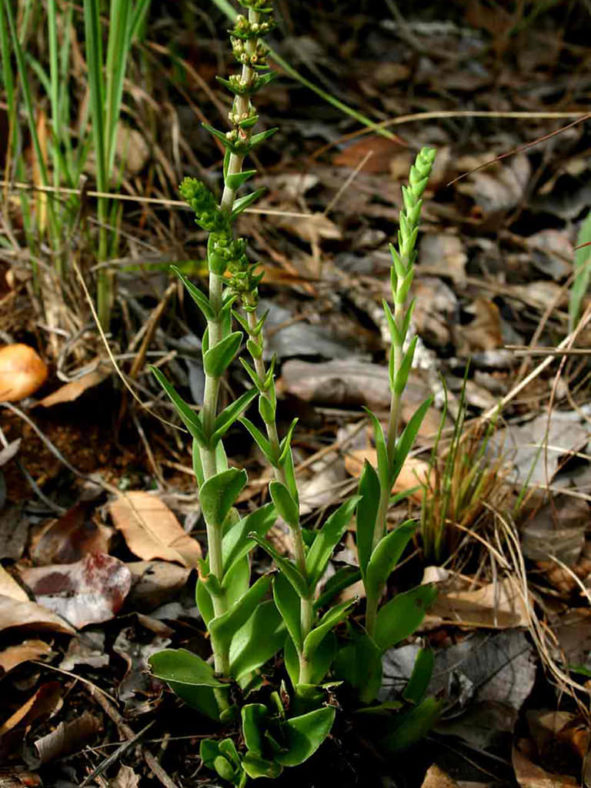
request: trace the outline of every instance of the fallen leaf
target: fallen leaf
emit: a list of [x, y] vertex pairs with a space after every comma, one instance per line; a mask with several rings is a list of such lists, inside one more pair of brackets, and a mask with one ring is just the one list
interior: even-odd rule
[[70, 641], [65, 655], [59, 666], [63, 670], [73, 671], [76, 666], [81, 665], [97, 668], [106, 667], [110, 661], [109, 656], [105, 651], [105, 633], [88, 631], [83, 634], [83, 636], [74, 638]]
[[120, 768], [118, 773], [114, 779], [109, 782], [109, 788], [138, 788], [140, 778], [134, 771], [132, 768], [126, 765], [122, 765]]
[[[357, 142], [353, 143], [333, 157], [333, 164], [339, 167], [355, 169], [363, 162], [363, 167], [358, 171], [379, 174], [390, 172], [390, 162], [397, 154], [401, 153], [401, 145], [397, 142], [378, 135], [368, 135]], [[406, 165], [404, 173], [408, 173], [408, 165]]]
[[30, 548], [30, 556], [37, 565], [64, 564], [75, 563], [90, 553], [108, 553], [110, 537], [109, 530], [96, 524], [89, 519], [89, 504], [81, 501], [57, 519], [49, 521], [41, 531], [35, 535]]
[[425, 625], [441, 625], [453, 624], [457, 626], [473, 628], [504, 629], [528, 626], [530, 621], [527, 605], [523, 602], [523, 592], [516, 580], [511, 577], [506, 577], [495, 583], [489, 583], [476, 590], [462, 591], [450, 591], [440, 590], [425, 619]]
[[111, 620], [121, 608], [131, 586], [131, 573], [125, 564], [117, 558], [104, 554], [94, 554], [88, 556], [82, 561], [72, 564], [53, 565], [46, 567], [35, 567], [21, 571], [21, 577], [34, 594], [40, 604], [58, 614], [75, 627], [80, 628], [90, 624]]
[[[392, 493], [401, 493], [420, 486], [410, 497], [421, 502], [423, 498], [423, 491], [422, 484], [428, 484], [429, 488], [433, 487], [434, 481], [431, 468], [428, 462], [417, 458], [407, 457], [397, 478], [392, 489]], [[375, 467], [377, 467], [377, 451], [372, 448], [350, 451], [345, 458], [345, 467], [349, 474], [355, 478], [359, 478], [366, 460]]]
[[568, 786], [576, 786], [580, 785], [579, 781], [570, 776], [551, 773], [546, 771], [532, 762], [516, 748], [513, 748], [512, 761], [516, 779], [521, 788], [565, 788]]
[[165, 603], [186, 585], [191, 569], [184, 567], [180, 567], [175, 564], [162, 561], [143, 561], [128, 563], [127, 565], [132, 574], [132, 586], [129, 596], [129, 602], [135, 610], [151, 610]]
[[433, 764], [428, 770], [422, 784], [422, 788], [458, 788], [458, 783], [454, 780], [435, 764]]
[[193, 568], [197, 566], [202, 554], [200, 544], [185, 532], [176, 517], [166, 505], [156, 497], [146, 492], [136, 491], [127, 493], [109, 503], [109, 510], [116, 528], [121, 531], [130, 550], [136, 555], [145, 560], [157, 558], [180, 563], [184, 566]]
[[0, 677], [4, 675], [22, 663], [33, 660], [39, 660], [52, 654], [51, 647], [45, 642], [38, 640], [27, 640], [20, 644], [9, 647], [0, 652]]
[[59, 682], [48, 682], [42, 686], [15, 712], [0, 726], [0, 738], [18, 726], [27, 725], [41, 718], [47, 718], [57, 711], [62, 706], [62, 689]]
[[0, 631], [13, 628], [23, 628], [38, 631], [51, 631], [66, 634], [74, 634], [74, 629], [65, 621], [43, 606], [30, 601], [22, 601], [16, 600], [12, 597], [0, 594]]
[[18, 454], [22, 440], [23, 439], [19, 438], [9, 443], [0, 451], [0, 467], [6, 464]]
[[60, 722], [54, 730], [34, 742], [33, 747], [38, 765], [45, 764], [68, 755], [79, 750], [91, 740], [102, 728], [100, 720], [87, 711], [85, 711], [70, 722]]
[[521, 529], [521, 538], [523, 554], [531, 560], [543, 561], [553, 556], [571, 568], [580, 558], [585, 542], [585, 534], [590, 518], [590, 509], [586, 501], [559, 494], [554, 496], [551, 502], [544, 505]]
[[45, 363], [38, 355], [33, 348], [23, 344], [12, 344], [0, 348], [0, 401], [15, 402], [30, 396], [41, 387], [48, 377], [48, 369]]
[[0, 559], [5, 558], [11, 559], [15, 561], [21, 558], [23, 554], [27, 543], [29, 530], [29, 521], [24, 512], [22, 505], [9, 504], [0, 511]]
[[473, 320], [467, 324], [455, 327], [454, 337], [457, 348], [457, 354], [462, 357], [470, 356], [474, 353], [493, 350], [502, 346], [503, 342], [500, 315], [499, 310], [495, 303], [485, 298], [479, 297], [465, 311], [474, 315]]
[[271, 223], [276, 226], [307, 242], [318, 242], [322, 240], [342, 240], [342, 233], [339, 227], [328, 217], [322, 213], [312, 213], [307, 216], [294, 219], [287, 215], [273, 215], [269, 217]]
[[68, 382], [51, 394], [38, 401], [37, 406], [48, 408], [59, 404], [68, 403], [76, 400], [84, 393], [90, 389], [96, 387], [110, 376], [112, 369], [107, 363], [100, 362], [97, 368], [75, 380]]
[[461, 238], [456, 235], [448, 233], [426, 234], [421, 241], [418, 259], [417, 272], [420, 276], [421, 269], [428, 268], [428, 274], [449, 278], [461, 288], [465, 288], [466, 276], [465, 270], [468, 259], [464, 243]]
[[12, 576], [8, 573], [4, 567], [0, 566], [0, 594], [14, 599], [18, 601], [29, 601], [29, 598], [26, 592]]

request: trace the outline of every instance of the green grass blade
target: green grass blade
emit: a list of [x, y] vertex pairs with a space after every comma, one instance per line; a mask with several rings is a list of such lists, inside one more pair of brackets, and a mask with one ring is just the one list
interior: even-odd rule
[[60, 146], [60, 127], [59, 94], [60, 76], [58, 56], [57, 13], [56, 0], [48, 0], [47, 11], [47, 20], [49, 44], [50, 86], [50, 96], [53, 157], [53, 179], [55, 188], [60, 185], [60, 160], [58, 151]]

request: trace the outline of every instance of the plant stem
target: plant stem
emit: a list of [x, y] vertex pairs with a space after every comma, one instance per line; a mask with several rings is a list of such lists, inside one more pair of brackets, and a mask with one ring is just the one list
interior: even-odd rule
[[[252, 355], [255, 371], [261, 383], [265, 381], [267, 374], [265, 363], [262, 354], [262, 339], [258, 325], [258, 320], [256, 308], [246, 309], [246, 316], [250, 340], [261, 348], [260, 355]], [[300, 524], [291, 528], [293, 552], [296, 565], [303, 577], [307, 580], [306, 554], [304, 541]], [[301, 622], [302, 638], [304, 641], [312, 627], [314, 616], [313, 598], [301, 598]], [[280, 441], [275, 419], [264, 419], [265, 427], [271, 450], [272, 456], [278, 458], [280, 454]], [[273, 471], [275, 480], [289, 487], [284, 465], [278, 462], [273, 464]], [[302, 651], [299, 655], [300, 665], [300, 683], [310, 683], [305, 680], [309, 667]], [[259, 396], [266, 399], [269, 404], [269, 409], [274, 411], [273, 398], [268, 387], [261, 387]]]

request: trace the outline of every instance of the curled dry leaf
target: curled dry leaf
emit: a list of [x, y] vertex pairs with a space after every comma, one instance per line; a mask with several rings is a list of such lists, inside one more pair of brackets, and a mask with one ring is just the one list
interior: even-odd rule
[[73, 634], [74, 630], [58, 616], [42, 606], [30, 601], [25, 591], [8, 573], [4, 568], [0, 566], [0, 631], [17, 627], [38, 630], [47, 630], [59, 632], [66, 634]]
[[126, 765], [121, 765], [118, 773], [115, 777], [109, 784], [109, 788], [138, 788], [139, 784], [139, 777], [132, 768]]
[[130, 550], [139, 557], [145, 560], [157, 558], [179, 563], [186, 567], [196, 567], [202, 554], [200, 544], [185, 532], [176, 517], [166, 505], [156, 497], [146, 492], [136, 491], [126, 493], [109, 504], [110, 513], [116, 528], [121, 531]]
[[0, 348], [0, 401], [15, 402], [30, 396], [41, 387], [48, 377], [48, 369], [45, 363], [38, 355], [33, 348], [23, 344], [12, 344]]
[[21, 572], [21, 577], [35, 595], [38, 602], [61, 616], [75, 627], [80, 628], [90, 624], [111, 620], [121, 608], [131, 586], [131, 573], [123, 562], [106, 554], [88, 555], [84, 560], [73, 564], [56, 565], [26, 569]]
[[66, 723], [61, 721], [53, 731], [35, 741], [33, 748], [37, 765], [45, 764], [68, 755], [79, 750], [93, 738], [101, 729], [101, 721], [86, 710], [74, 720]]
[[435, 764], [433, 764], [428, 770], [423, 781], [422, 788], [458, 788], [458, 783]]
[[[423, 495], [423, 484], [428, 484], [429, 488], [433, 487], [432, 471], [429, 464], [425, 461], [417, 458], [407, 457], [393, 487], [392, 493], [401, 493], [419, 487], [411, 496], [415, 500], [422, 501]], [[345, 459], [345, 467], [349, 474], [356, 478], [360, 476], [366, 459], [375, 467], [377, 467], [377, 453], [375, 449], [359, 449], [348, 453]]]
[[48, 644], [39, 640], [27, 640], [20, 644], [9, 647], [0, 652], [0, 677], [4, 675], [22, 663], [33, 660], [39, 660], [52, 654], [52, 650]]

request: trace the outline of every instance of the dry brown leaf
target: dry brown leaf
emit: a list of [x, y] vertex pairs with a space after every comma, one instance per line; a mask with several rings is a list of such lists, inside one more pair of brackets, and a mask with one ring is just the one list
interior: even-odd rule
[[130, 550], [139, 557], [145, 560], [157, 558], [180, 563], [186, 567], [196, 567], [202, 554], [200, 544], [185, 532], [176, 517], [163, 502], [153, 495], [140, 491], [126, 493], [110, 503], [109, 508], [115, 526], [121, 531]]
[[101, 728], [101, 721], [86, 710], [74, 720], [67, 722], [60, 722], [55, 729], [35, 741], [33, 746], [38, 759], [41, 764], [45, 764], [68, 755], [79, 750], [93, 738]]
[[114, 779], [109, 782], [109, 788], [136, 788], [140, 785], [139, 777], [132, 768], [126, 765], [122, 765], [120, 768], [118, 773]]
[[110, 540], [113, 530], [104, 526], [96, 524], [89, 519], [89, 502], [79, 502], [58, 518], [50, 521], [33, 537], [29, 550], [30, 557], [36, 565], [64, 564], [77, 562], [87, 555], [93, 553], [108, 553]]
[[33, 660], [38, 660], [48, 656], [52, 653], [50, 646], [45, 642], [38, 640], [27, 640], [20, 644], [9, 647], [0, 652], [0, 675], [4, 675], [22, 663]]
[[29, 602], [29, 598], [26, 592], [12, 576], [0, 565], [0, 595], [6, 596], [18, 601]]
[[458, 356], [468, 356], [473, 353], [496, 349], [503, 346], [502, 332], [499, 309], [494, 302], [479, 296], [466, 311], [473, 313], [475, 318], [466, 325], [456, 327], [455, 338]]
[[[422, 483], [429, 483], [429, 488], [433, 486], [432, 472], [429, 463], [417, 458], [407, 457], [393, 487], [392, 493], [402, 493], [419, 486], [418, 490], [410, 496], [414, 499], [421, 502], [423, 495]], [[377, 468], [377, 453], [374, 448], [360, 449], [349, 452], [345, 458], [345, 467], [348, 473], [355, 478], [359, 478], [363, 469], [365, 460], [369, 461], [373, 466]]]
[[28, 724], [41, 717], [48, 717], [60, 708], [62, 704], [62, 690], [59, 682], [48, 682], [40, 687], [29, 699], [0, 726], [0, 738], [19, 725]]
[[548, 772], [533, 763], [516, 748], [514, 748], [512, 758], [513, 766], [515, 773], [516, 780], [522, 788], [567, 788], [567, 786], [578, 786], [580, 782], [571, 776], [556, 774]]
[[8, 596], [0, 595], [0, 631], [11, 628], [22, 628], [40, 631], [51, 631], [66, 634], [74, 634], [75, 630], [62, 619], [41, 605], [30, 601], [20, 601]]
[[463, 627], [501, 629], [528, 626], [530, 621], [527, 607], [523, 600], [521, 588], [514, 578], [508, 577], [494, 583], [488, 584], [476, 590], [440, 592], [426, 617], [426, 624], [452, 624]]
[[36, 405], [44, 407], [50, 407], [60, 404], [71, 402], [76, 400], [86, 391], [100, 384], [111, 374], [111, 370], [110, 366], [104, 363], [100, 363], [96, 369], [62, 386], [54, 392], [40, 400]]
[[[350, 145], [333, 158], [333, 164], [339, 167], [356, 168], [366, 159], [359, 171], [371, 173], [382, 174], [390, 172], [390, 161], [404, 150], [398, 142], [376, 135], [368, 135], [357, 142]], [[408, 171], [408, 164], [406, 164], [405, 175]]]

